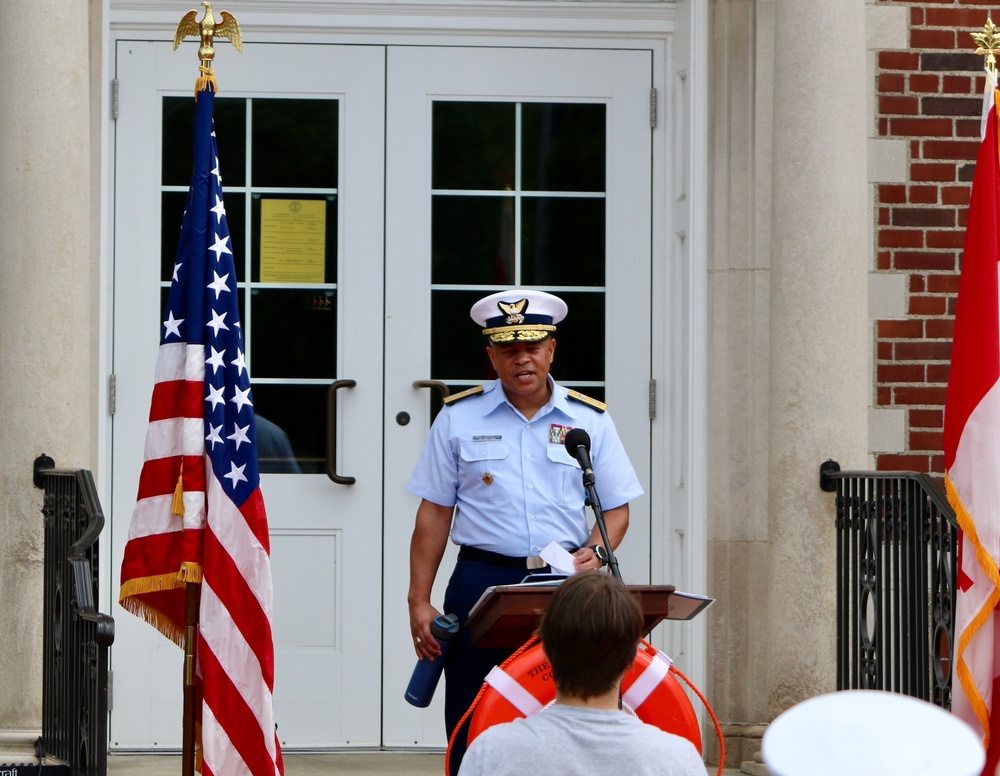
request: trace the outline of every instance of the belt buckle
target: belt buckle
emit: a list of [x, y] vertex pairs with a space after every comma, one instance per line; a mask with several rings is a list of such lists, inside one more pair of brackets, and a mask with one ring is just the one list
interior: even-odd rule
[[544, 568], [549, 564], [545, 560], [538, 556], [528, 556], [526, 559], [526, 568], [529, 570], [534, 570]]

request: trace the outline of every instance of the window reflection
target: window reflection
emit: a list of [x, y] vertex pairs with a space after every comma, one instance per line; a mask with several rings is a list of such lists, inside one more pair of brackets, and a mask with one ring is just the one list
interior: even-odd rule
[[280, 426], [257, 412], [255, 418], [258, 465], [260, 473], [302, 473], [299, 465], [288, 435]]
[[[312, 385], [288, 385], [255, 381], [252, 389], [257, 421], [258, 457], [261, 472], [278, 473], [325, 473], [325, 452], [326, 448], [325, 431], [326, 399], [328, 384]], [[277, 428], [287, 439], [287, 446], [281, 440], [260, 436], [270, 434]], [[260, 422], [261, 416], [266, 420], [263, 427]]]

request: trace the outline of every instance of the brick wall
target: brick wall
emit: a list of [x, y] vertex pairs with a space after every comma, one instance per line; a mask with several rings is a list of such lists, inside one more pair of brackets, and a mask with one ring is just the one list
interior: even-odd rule
[[[998, 9], [980, 3], [945, 0], [941, 2], [906, 3], [909, 13], [909, 49], [876, 51], [876, 136], [907, 141], [909, 152], [907, 183], [876, 184], [875, 270], [905, 275], [908, 317], [875, 321], [875, 407], [906, 409], [906, 449], [894, 452], [876, 452], [877, 469], [943, 473], [942, 427], [960, 259], [975, 158], [978, 150], [983, 87], [983, 57], [975, 55], [970, 33], [982, 30], [988, 15], [1000, 23]], [[878, 4], [899, 6], [898, 0], [889, 0]]]

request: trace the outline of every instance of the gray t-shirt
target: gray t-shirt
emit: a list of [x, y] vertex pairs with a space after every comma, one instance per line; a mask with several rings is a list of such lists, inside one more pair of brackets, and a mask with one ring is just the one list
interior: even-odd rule
[[553, 776], [705, 776], [706, 768], [695, 746], [687, 739], [658, 729], [625, 712], [566, 706], [555, 704], [530, 717], [490, 727], [472, 742], [461, 764], [458, 776], [522, 776], [539, 773]]

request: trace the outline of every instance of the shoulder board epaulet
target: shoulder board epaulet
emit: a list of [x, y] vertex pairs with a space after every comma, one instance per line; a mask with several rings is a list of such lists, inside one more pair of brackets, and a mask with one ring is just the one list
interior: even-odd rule
[[588, 405], [602, 413], [607, 410], [607, 404], [574, 390], [568, 390], [568, 398], [581, 402]]
[[457, 393], [449, 395], [443, 399], [444, 405], [450, 405], [468, 397], [482, 393], [484, 389], [483, 385], [479, 385]]

